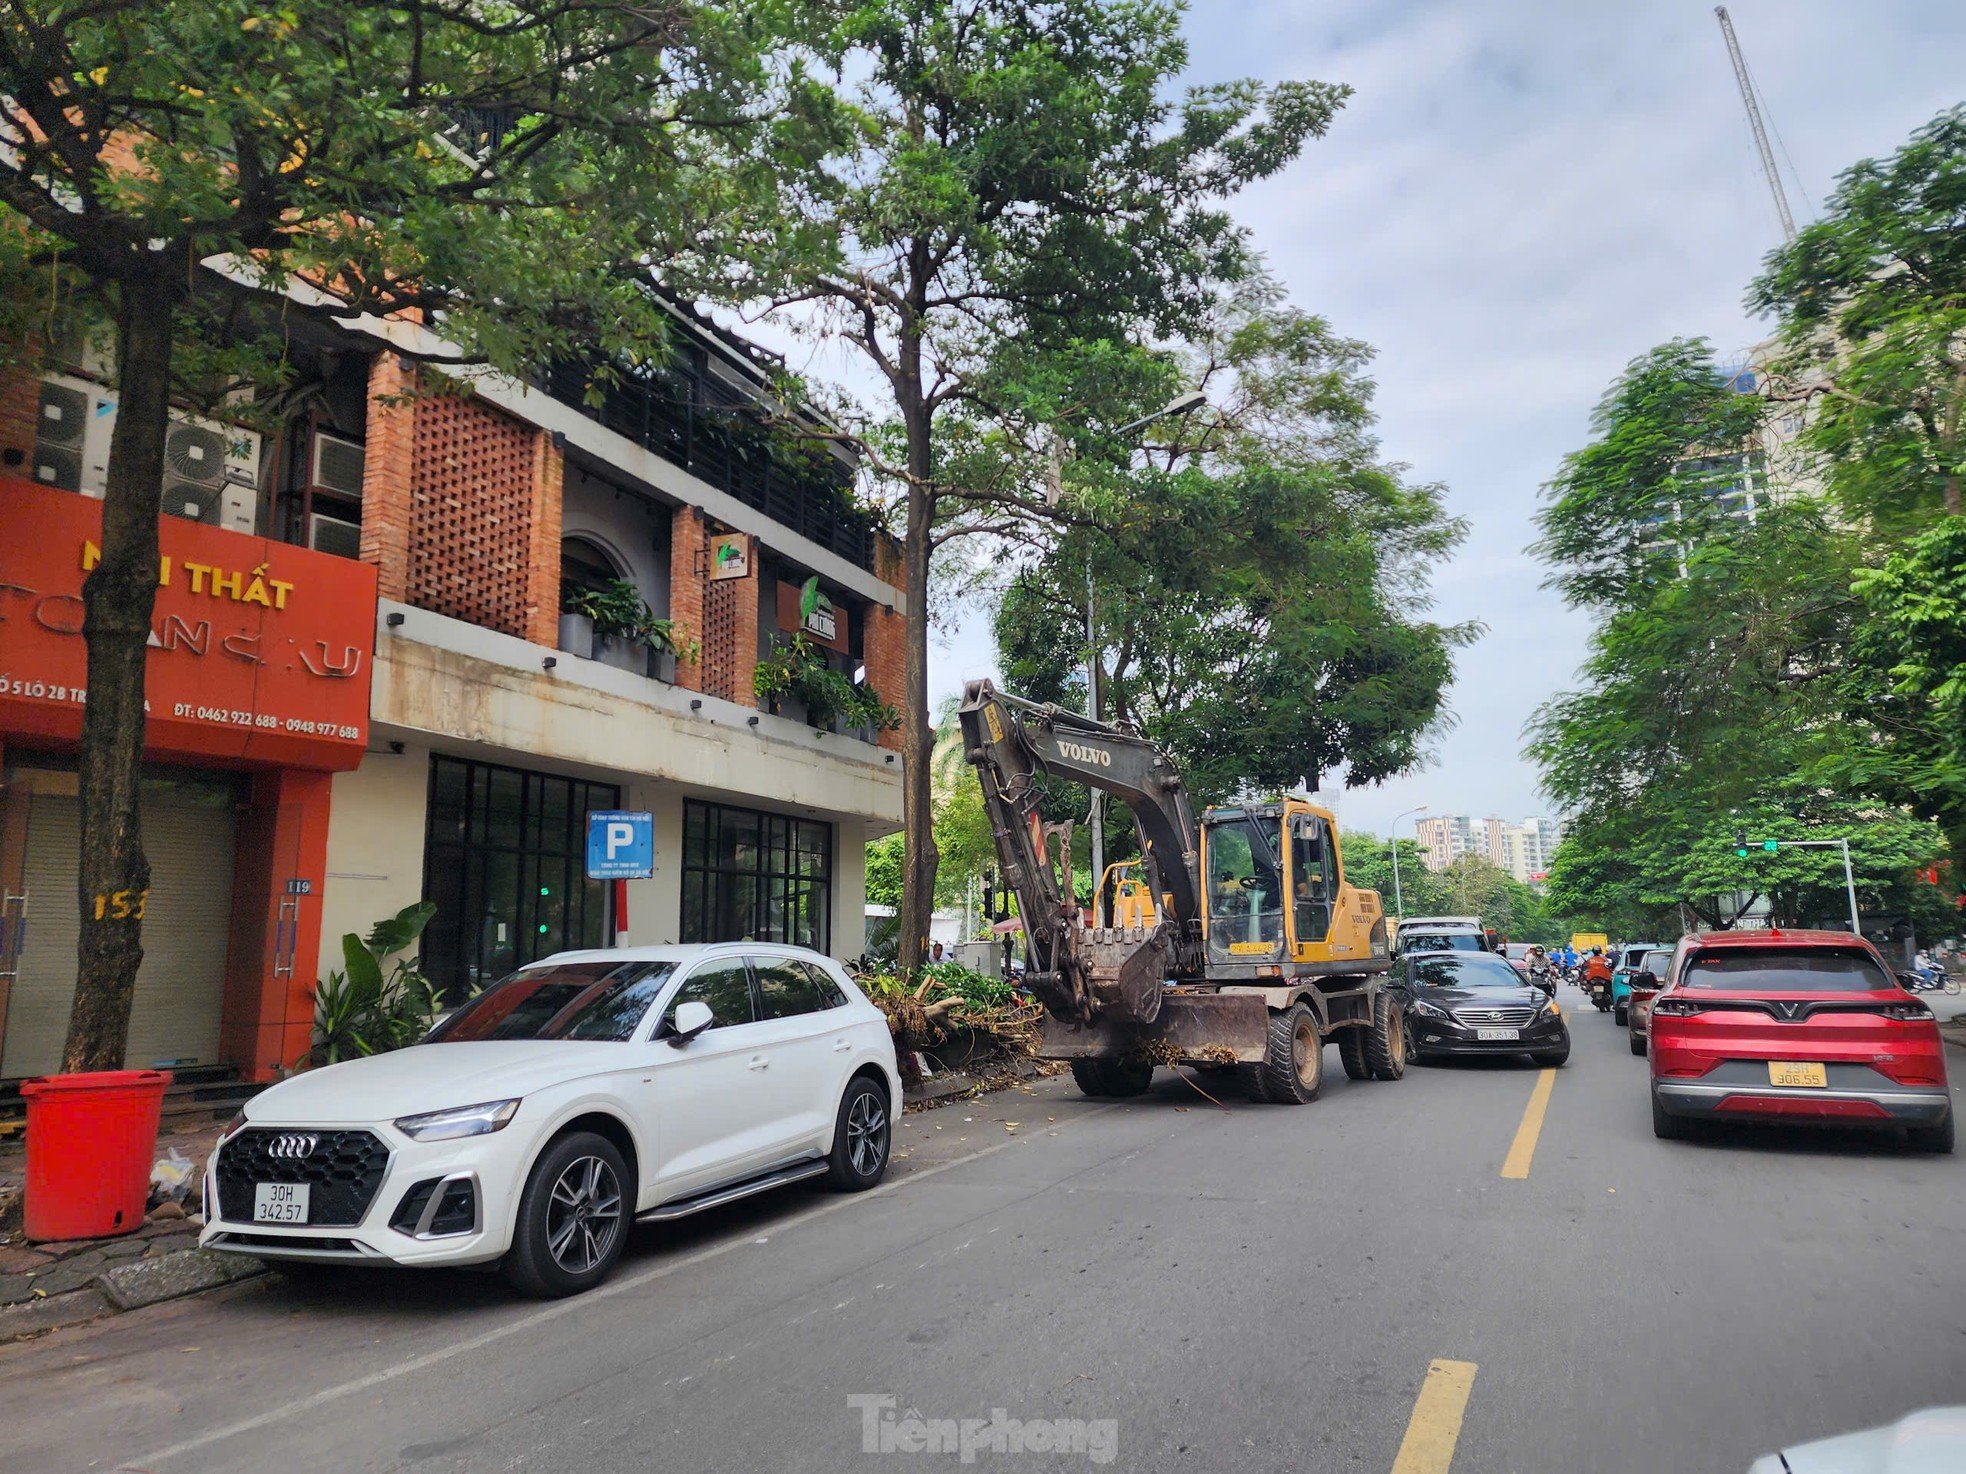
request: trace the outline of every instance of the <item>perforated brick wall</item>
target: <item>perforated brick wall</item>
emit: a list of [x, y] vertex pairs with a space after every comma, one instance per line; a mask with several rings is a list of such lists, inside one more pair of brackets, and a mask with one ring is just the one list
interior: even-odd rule
[[[416, 401], [412, 458], [407, 600], [420, 607], [522, 638], [537, 638], [533, 624], [543, 602], [533, 580], [538, 492], [534, 478], [539, 461], [538, 432], [471, 398], [434, 394]], [[557, 541], [550, 564], [557, 587]]]

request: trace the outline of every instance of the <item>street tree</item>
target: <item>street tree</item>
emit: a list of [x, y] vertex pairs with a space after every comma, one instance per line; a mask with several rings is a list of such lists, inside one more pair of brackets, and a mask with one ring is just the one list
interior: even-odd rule
[[367, 315], [442, 323], [442, 362], [526, 370], [576, 345], [605, 361], [637, 362], [659, 351], [663, 316], [645, 290], [650, 267], [683, 286], [715, 273], [702, 244], [754, 238], [781, 157], [801, 157], [830, 121], [829, 99], [770, 62], [776, 7], [646, 6], [602, 0], [511, 0], [497, 7], [367, 0], [295, 0], [274, 9], [240, 0], [116, 0], [73, 6], [0, 0], [0, 227], [11, 275], [44, 283], [49, 298], [72, 293], [113, 326], [118, 410], [107, 469], [100, 562], [84, 584], [88, 682], [81, 750], [81, 922], [78, 988], [63, 1060], [68, 1071], [120, 1066], [141, 946], [140, 907], [95, 909], [87, 897], [146, 891], [150, 878], [137, 820], [146, 645], [155, 599], [164, 443], [171, 397], [224, 361], [206, 354], [213, 325], [234, 316], [240, 291], [277, 299], [280, 314], [350, 322]]
[[1259, 277], [1213, 308], [1190, 348], [1173, 354], [1177, 377], [1211, 396], [1209, 412], [1169, 426], [1139, 458], [1082, 458], [1065, 469], [1066, 481], [1109, 509], [1094, 524], [1069, 528], [1043, 544], [1001, 591], [992, 621], [1001, 665], [1016, 690], [1040, 699], [1082, 704], [1089, 632], [1104, 717], [1131, 723], [1174, 755], [1198, 801], [1311, 786], [1340, 771], [1350, 787], [1374, 783], [1414, 766], [1444, 722], [1453, 651], [1476, 634], [1476, 625], [1445, 626], [1427, 618], [1429, 571], [1462, 540], [1464, 525], [1444, 512], [1440, 487], [1414, 483], [1380, 458], [1372, 433], [1370, 349], [1283, 302], [1275, 285]]
[[[1244, 183], [1276, 173], [1328, 125], [1345, 89], [1312, 82], [1231, 82], [1178, 90], [1187, 61], [1178, 5], [1165, 0], [873, 0], [844, 7], [821, 42], [856, 128], [854, 146], [789, 207], [784, 234], [792, 285], [771, 292], [777, 305], [818, 304], [813, 328], [838, 333], [867, 360], [885, 392], [892, 434], [862, 437], [862, 448], [894, 491], [904, 551], [907, 645], [903, 714], [905, 889], [900, 966], [910, 972], [923, 954], [936, 873], [927, 674], [931, 565], [939, 549], [968, 533], [1061, 514], [1042, 494], [1040, 423], [1064, 415], [1041, 371], [1048, 351], [1090, 353], [1186, 325], [1220, 282], [1246, 270], [1247, 246], [1222, 206]], [[976, 475], [970, 450], [1014, 429], [1028, 454], [1004, 456], [998, 440]]]
[[1749, 292], [1750, 306], [1778, 317], [1783, 345], [1778, 396], [1814, 406], [1806, 442], [1821, 456], [1827, 485], [1843, 506], [1891, 531], [1923, 528], [1937, 515], [1961, 516], [1966, 461], [1966, 105], [1938, 114], [1889, 159], [1861, 161], [1843, 173], [1818, 219], [1775, 253]]

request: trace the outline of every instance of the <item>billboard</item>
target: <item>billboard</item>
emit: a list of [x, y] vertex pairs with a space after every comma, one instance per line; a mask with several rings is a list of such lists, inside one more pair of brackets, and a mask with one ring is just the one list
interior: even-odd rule
[[[357, 767], [367, 743], [377, 601], [375, 568], [361, 562], [165, 515], [160, 518], [159, 581], [146, 674], [146, 750], [152, 754], [334, 771]], [[13, 477], [0, 477], [0, 736], [72, 746], [79, 740], [88, 681], [81, 586], [100, 557], [102, 502]]]

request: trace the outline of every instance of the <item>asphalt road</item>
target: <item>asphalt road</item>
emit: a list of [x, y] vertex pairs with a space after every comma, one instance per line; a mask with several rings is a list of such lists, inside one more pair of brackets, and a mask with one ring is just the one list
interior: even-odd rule
[[1153, 1095], [1123, 1104], [1086, 1102], [1058, 1081], [907, 1119], [891, 1184], [857, 1199], [799, 1190], [637, 1238], [616, 1280], [596, 1295], [546, 1306], [511, 1301], [487, 1276], [372, 1274], [311, 1291], [273, 1282], [104, 1322], [0, 1352], [0, 1468], [11, 1474], [90, 1468], [233, 1471], [818, 1471], [963, 1468], [960, 1452], [910, 1451], [906, 1416], [972, 1422], [975, 1467], [1400, 1474], [1737, 1473], [1767, 1449], [1966, 1398], [1966, 1159], [1929, 1158], [1869, 1137], [1737, 1134], [1686, 1145], [1652, 1139], [1640, 1061], [1627, 1054], [1624, 1032], [1566, 996], [1576, 1038], [1520, 1177], [1503, 1176], [1540, 1074], [1526, 1063], [1420, 1067], [1398, 1084], [1350, 1084], [1328, 1050], [1325, 1096], [1309, 1108], [1213, 1106], [1165, 1073]]

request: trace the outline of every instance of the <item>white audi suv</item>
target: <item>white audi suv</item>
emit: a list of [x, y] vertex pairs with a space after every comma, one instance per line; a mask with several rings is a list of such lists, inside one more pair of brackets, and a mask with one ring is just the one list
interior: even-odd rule
[[279, 1261], [440, 1266], [499, 1263], [510, 1283], [530, 1295], [563, 1296], [598, 1285], [619, 1259], [631, 1222], [668, 1220], [820, 1174], [848, 1192], [874, 1187], [885, 1172], [902, 1088], [887, 1022], [836, 963], [802, 948], [745, 943], [567, 952], [538, 961], [491, 986], [440, 1022], [420, 1045], [306, 1072], [257, 1094], [221, 1137], [206, 1167], [204, 1247]]

